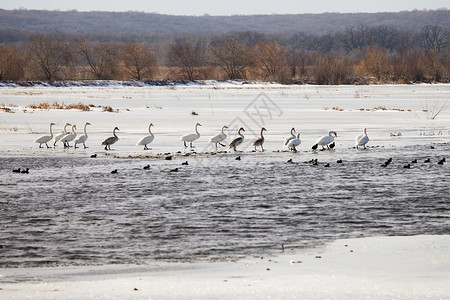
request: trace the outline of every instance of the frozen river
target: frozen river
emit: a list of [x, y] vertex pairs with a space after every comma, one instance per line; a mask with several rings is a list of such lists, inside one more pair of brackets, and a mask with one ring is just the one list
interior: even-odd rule
[[[282, 244], [292, 248], [310, 247], [341, 238], [395, 235], [450, 234], [449, 198], [448, 191], [450, 176], [448, 162], [437, 164], [450, 153], [449, 109], [445, 110], [434, 120], [428, 119], [422, 107], [444, 104], [450, 95], [447, 85], [421, 85], [417, 86], [344, 87], [244, 87], [226, 86], [159, 88], [0, 88], [0, 102], [13, 108], [15, 113], [0, 112], [0, 229], [0, 266], [27, 266], [129, 263], [144, 262], [155, 259], [207, 259], [230, 256], [279, 252]], [[198, 154], [212, 151], [207, 139], [218, 132], [222, 125], [247, 128], [248, 141], [256, 137], [261, 124], [268, 129], [264, 153], [252, 153], [250, 145], [244, 145], [239, 153], [220, 153], [215, 155], [176, 157], [172, 160], [146, 159], [145, 155], [185, 155], [179, 135], [192, 132], [195, 122], [200, 122], [202, 137], [196, 142]], [[57, 123], [58, 130], [67, 122], [76, 123], [79, 129], [88, 120], [91, 124], [87, 150], [38, 149], [32, 140], [46, 132], [50, 121]], [[74, 103], [79, 102], [113, 106], [119, 113], [50, 110], [26, 110], [27, 104], [45, 102]], [[335, 151], [310, 152], [314, 140], [329, 130], [338, 131]], [[303, 134], [299, 153], [279, 152], [292, 126]], [[155, 141], [148, 152], [134, 145], [145, 132], [149, 122], [154, 122]], [[115, 125], [121, 128], [119, 141], [107, 156], [100, 143]], [[354, 138], [366, 126], [370, 139], [368, 150], [353, 150]], [[30, 174], [11, 173], [14, 168], [30, 168]], [[385, 168], [380, 165], [392, 157], [392, 163]], [[308, 162], [318, 158], [318, 166]], [[376, 110], [379, 105], [390, 109]], [[401, 132], [401, 137], [390, 136]], [[190, 115], [194, 109], [198, 116]]]

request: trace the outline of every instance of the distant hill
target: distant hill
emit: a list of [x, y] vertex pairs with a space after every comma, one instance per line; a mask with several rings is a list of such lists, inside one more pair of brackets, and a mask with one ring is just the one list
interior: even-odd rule
[[0, 32], [17, 32], [42, 33], [55, 31], [80, 34], [97, 33], [112, 33], [119, 34], [124, 33], [145, 34], [190, 33], [222, 33], [244, 31], [254, 31], [264, 33], [297, 33], [301, 32], [320, 35], [342, 31], [351, 26], [365, 25], [370, 27], [381, 25], [386, 25], [401, 29], [416, 31], [427, 25], [438, 25], [448, 29], [450, 25], [450, 10], [446, 9], [430, 11], [407, 11], [395, 13], [336, 13], [281, 15], [246, 15], [224, 16], [179, 16], [137, 12], [88, 12], [66, 11], [24, 10], [6, 10], [0, 9]]

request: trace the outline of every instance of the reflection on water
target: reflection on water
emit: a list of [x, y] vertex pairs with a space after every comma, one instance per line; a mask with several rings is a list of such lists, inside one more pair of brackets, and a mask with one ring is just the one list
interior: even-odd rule
[[[294, 247], [307, 247], [338, 238], [381, 235], [450, 234], [448, 189], [450, 176], [448, 162], [438, 166], [437, 161], [448, 153], [450, 144], [442, 144], [432, 151], [426, 146], [417, 146], [404, 149], [371, 149], [357, 154], [353, 151], [290, 154], [286, 153], [242, 154], [242, 161], [235, 160], [235, 154], [204, 158], [200, 165], [191, 159], [189, 166], [181, 166], [182, 160], [129, 160], [102, 158], [93, 159], [82, 157], [1, 157], [0, 162], [1, 187], [0, 192], [0, 266], [36, 266], [52, 264], [100, 264], [142, 262], [151, 259], [192, 259], [226, 255], [236, 255], [279, 251], [281, 243]], [[11, 173], [12, 168], [30, 167], [30, 174]], [[402, 167], [415, 158], [420, 161], [409, 170]], [[379, 166], [390, 156], [394, 162], [385, 169]], [[318, 158], [321, 163], [316, 167], [306, 162], [312, 158]], [[180, 172], [169, 172], [175, 167], [180, 167]], [[151, 165], [150, 170], [142, 170], [147, 163]], [[343, 164], [336, 163], [337, 158], [343, 158]], [[118, 169], [118, 174], [110, 174], [112, 169]], [[431, 158], [431, 163], [424, 163], [425, 158]], [[324, 167], [325, 162], [330, 162], [330, 168]], [[290, 157], [295, 163], [286, 163]]]

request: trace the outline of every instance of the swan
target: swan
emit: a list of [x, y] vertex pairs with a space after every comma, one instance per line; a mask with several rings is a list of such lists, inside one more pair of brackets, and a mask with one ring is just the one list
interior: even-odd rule
[[224, 147], [226, 146], [221, 143], [222, 142], [227, 138], [227, 136], [224, 132], [224, 129], [229, 127], [227, 126], [223, 126], [221, 130], [221, 133], [217, 134], [217, 135], [210, 138], [210, 142], [215, 143], [216, 148], [217, 150], [217, 145], [219, 144]]
[[144, 150], [148, 150], [147, 144], [151, 143], [154, 139], [154, 136], [152, 132], [151, 133], [151, 128], [153, 125], [154, 124], [150, 123], [148, 129], [148, 131], [150, 135], [142, 137], [137, 143], [136, 145], [144, 145]]
[[88, 138], [88, 136], [86, 132], [86, 129], [87, 125], [91, 125], [91, 123], [90, 122], [86, 122], [84, 126], [84, 135], [79, 136], [75, 141], [74, 148], [77, 148], [77, 144], [81, 144], [82, 143], [84, 147], [85, 150], [86, 148], [85, 143]]
[[233, 148], [235, 152], [236, 151], [236, 147], [240, 145], [244, 141], [244, 137], [241, 133], [241, 131], [243, 131], [245, 132], [244, 128], [241, 127], [238, 131], [238, 133], [239, 137], [236, 138], [231, 141], [229, 145], [229, 148]]
[[60, 142], [63, 142], [65, 148], [67, 147], [71, 147], [69, 145], [69, 142], [73, 141], [77, 136], [76, 131], [75, 133], [76, 125], [72, 125], [72, 133], [68, 134], [64, 136], [60, 139]]
[[58, 134], [54, 136], [54, 145], [52, 146], [56, 147], [56, 143], [63, 137], [68, 134], [67, 130], [67, 126], [71, 126], [71, 124], [70, 123], [66, 123], [64, 127], [64, 128], [63, 132]]
[[254, 139], [252, 143], [255, 148], [255, 152], [257, 147], [257, 146], [261, 146], [262, 152], [264, 152], [263, 146], [265, 139], [262, 132], [267, 131], [264, 127], [261, 129], [260, 136], [261, 137]]
[[198, 131], [198, 126], [201, 126], [200, 122], [195, 125], [195, 130], [196, 132], [197, 133], [184, 135], [179, 139], [184, 142], [184, 145], [186, 149], [187, 147], [186, 142], [190, 142], [190, 148], [193, 148], [192, 143], [193, 141], [197, 140], [200, 136], [199, 132]]
[[105, 150], [111, 150], [110, 145], [111, 145], [117, 142], [119, 139], [116, 134], [115, 131], [118, 130], [120, 131], [118, 127], [115, 127], [113, 130], [113, 136], [106, 139], [101, 143], [101, 145], [105, 145]]
[[47, 148], [50, 148], [47, 143], [53, 139], [52, 126], [57, 124], [53, 123], [50, 123], [50, 135], [42, 136], [38, 138], [33, 142], [38, 143], [39, 143], [39, 148], [42, 148], [42, 144], [46, 143]]
[[[329, 134], [318, 139], [314, 145], [312, 147], [313, 150], [316, 150], [319, 145], [322, 146], [323, 151], [326, 144], [328, 149], [329, 148], [328, 145], [329, 144], [333, 142], [335, 137], [337, 137], [337, 133], [334, 131], [329, 131]], [[334, 134], [334, 137], [333, 136]]]
[[364, 128], [363, 133], [363, 134], [358, 135], [355, 139], [355, 145], [358, 150], [358, 148], [359, 146], [363, 146], [365, 150], [366, 148], [366, 146], [365, 146], [369, 141], [369, 137], [368, 137], [366, 132], [366, 128]]
[[296, 128], [292, 127], [290, 132], [291, 134], [291, 136], [285, 139], [285, 141], [284, 145], [287, 146], [290, 140], [295, 139], [295, 133], [294, 135], [295, 129]]
[[300, 137], [300, 133], [297, 133], [297, 134], [296, 138], [290, 139], [290, 140], [287, 144], [288, 149], [293, 150], [291, 151], [297, 152], [296, 147], [300, 145], [301, 143]]

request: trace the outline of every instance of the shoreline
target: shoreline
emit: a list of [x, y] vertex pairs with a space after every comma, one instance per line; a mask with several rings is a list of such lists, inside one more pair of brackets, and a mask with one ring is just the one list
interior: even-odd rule
[[[235, 260], [208, 262], [152, 262], [140, 265], [116, 265], [69, 267], [19, 268], [0, 269], [0, 295], [3, 300], [28, 298], [37, 299], [210, 299], [241, 299], [280, 298], [334, 299], [365, 298], [388, 299], [396, 298], [405, 299], [445, 299], [450, 294], [450, 288], [447, 284], [450, 278], [450, 235], [420, 235], [410, 236], [375, 237], [337, 240], [322, 247], [292, 251], [288, 249], [279, 255], [263, 256], [249, 256]], [[16, 277], [18, 282], [7, 282]]]

